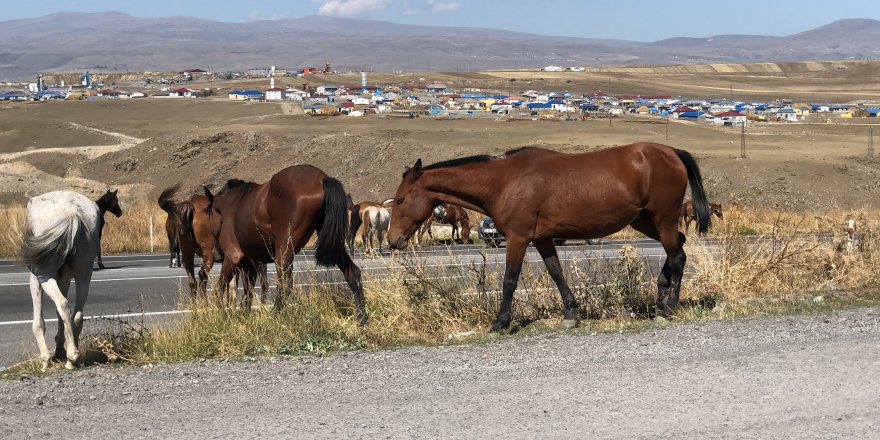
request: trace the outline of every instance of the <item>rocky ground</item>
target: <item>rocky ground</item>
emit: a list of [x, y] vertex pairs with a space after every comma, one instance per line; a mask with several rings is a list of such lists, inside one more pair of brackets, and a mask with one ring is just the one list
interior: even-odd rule
[[511, 436], [552, 438], [567, 437], [628, 438], [867, 438], [875, 437], [880, 419], [880, 308], [866, 308], [819, 314], [666, 325], [635, 333], [590, 334], [580, 331], [501, 339], [485, 343], [353, 353], [321, 357], [217, 360], [160, 365], [101, 367], [0, 382], [0, 438], [43, 438], [63, 433], [64, 437], [179, 438], [279, 437], [322, 438], [463, 438]]

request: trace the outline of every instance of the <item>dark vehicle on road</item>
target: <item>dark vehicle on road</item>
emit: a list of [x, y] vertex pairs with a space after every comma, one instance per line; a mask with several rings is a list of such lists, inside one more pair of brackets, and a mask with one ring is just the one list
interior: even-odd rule
[[[498, 247], [506, 238], [499, 232], [491, 218], [485, 217], [480, 222], [477, 228], [479, 238], [485, 242], [488, 247]], [[592, 245], [597, 245], [601, 243], [601, 239], [597, 238], [592, 239], [587, 239], [585, 243]], [[562, 245], [567, 241], [564, 239], [554, 239], [554, 244], [558, 245]]]

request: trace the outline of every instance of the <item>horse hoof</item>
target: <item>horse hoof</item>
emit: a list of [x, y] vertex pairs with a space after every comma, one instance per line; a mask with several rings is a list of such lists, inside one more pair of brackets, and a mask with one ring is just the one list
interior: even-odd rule
[[75, 365], [72, 362], [68, 360], [65, 364], [65, 369], [69, 370], [73, 370], [75, 369]]
[[493, 333], [497, 333], [505, 330], [509, 327], [510, 323], [508, 322], [504, 322], [496, 321], [491, 325], [490, 332]]
[[575, 319], [566, 319], [564, 320], [563, 320], [561, 325], [562, 329], [568, 330], [576, 328], [579, 324], [579, 320]]

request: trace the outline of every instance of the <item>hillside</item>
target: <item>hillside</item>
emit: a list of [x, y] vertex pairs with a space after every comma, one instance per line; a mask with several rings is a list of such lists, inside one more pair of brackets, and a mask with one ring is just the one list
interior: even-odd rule
[[552, 64], [595, 66], [654, 64], [772, 62], [811, 60], [879, 58], [880, 46], [875, 44], [880, 34], [880, 21], [859, 19], [843, 20], [786, 37], [727, 35], [698, 38], [674, 38], [651, 43], [594, 38], [556, 37], [490, 29], [408, 25], [370, 20], [314, 16], [292, 19], [238, 23], [226, 23], [187, 17], [142, 18], [115, 12], [89, 14], [62, 13], [36, 18], [0, 22], [0, 79], [30, 79], [35, 72], [84, 70], [114, 72], [153, 70], [181, 70], [190, 66], [216, 70], [241, 70], [272, 65], [287, 67], [319, 66], [329, 59], [337, 70], [405, 71], [466, 71], [492, 69], [534, 68]]

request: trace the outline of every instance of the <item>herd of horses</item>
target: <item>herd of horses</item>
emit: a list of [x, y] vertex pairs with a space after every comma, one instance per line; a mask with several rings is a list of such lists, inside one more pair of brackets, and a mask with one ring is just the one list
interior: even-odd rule
[[[355, 235], [360, 231], [366, 250], [372, 250], [372, 234], [377, 234], [379, 249], [385, 240], [393, 252], [419, 243], [418, 236], [429, 230], [432, 221], [454, 224], [460, 240], [467, 240], [471, 231], [466, 209], [489, 215], [506, 239], [506, 261], [501, 304], [490, 330], [499, 331], [510, 326], [512, 302], [528, 244], [534, 244], [559, 291], [563, 305], [563, 328], [571, 328], [579, 324], [578, 304], [564, 276], [553, 239], [590, 239], [603, 237], [629, 226], [661, 243], [667, 256], [657, 281], [659, 315], [669, 317], [677, 305], [686, 258], [680, 223], [685, 220], [686, 230], [693, 220], [700, 235], [710, 228], [710, 211], [722, 218], [721, 206], [708, 204], [697, 163], [688, 152], [660, 144], [645, 142], [572, 155], [533, 147], [511, 150], [499, 156], [477, 155], [423, 165], [420, 158], [404, 172], [394, 197], [382, 202], [354, 203], [341, 182], [311, 165], [297, 165], [282, 169], [263, 184], [231, 179], [216, 193], [204, 186], [201, 193], [179, 201], [180, 185], [171, 186], [160, 193], [158, 204], [168, 215], [166, 223], [173, 261], [185, 267], [193, 296], [205, 291], [211, 266], [222, 259], [217, 294], [226, 296], [238, 275], [249, 307], [257, 277], [262, 276], [263, 295], [267, 291], [265, 267], [275, 262], [279, 286], [274, 306], [280, 308], [293, 280], [290, 274], [293, 259], [316, 233], [315, 260], [321, 266], [336, 266], [344, 275], [355, 304], [354, 317], [360, 326], [368, 323], [360, 271], [345, 246], [353, 251]], [[40, 305], [43, 291], [55, 301], [60, 321], [55, 356], [71, 369], [78, 361], [77, 341], [82, 325], [82, 311], [100, 241], [100, 220], [105, 210], [121, 215], [113, 192], [111, 205], [104, 199], [97, 204], [74, 192], [55, 192], [33, 198], [27, 206], [28, 222], [19, 259], [30, 268], [35, 331], [44, 368], [50, 359], [43, 336], [44, 329]], [[71, 316], [66, 298], [71, 276], [77, 280], [77, 302]], [[193, 256], [203, 259], [196, 278]], [[683, 204], [687, 186], [691, 187], [691, 201]]]

